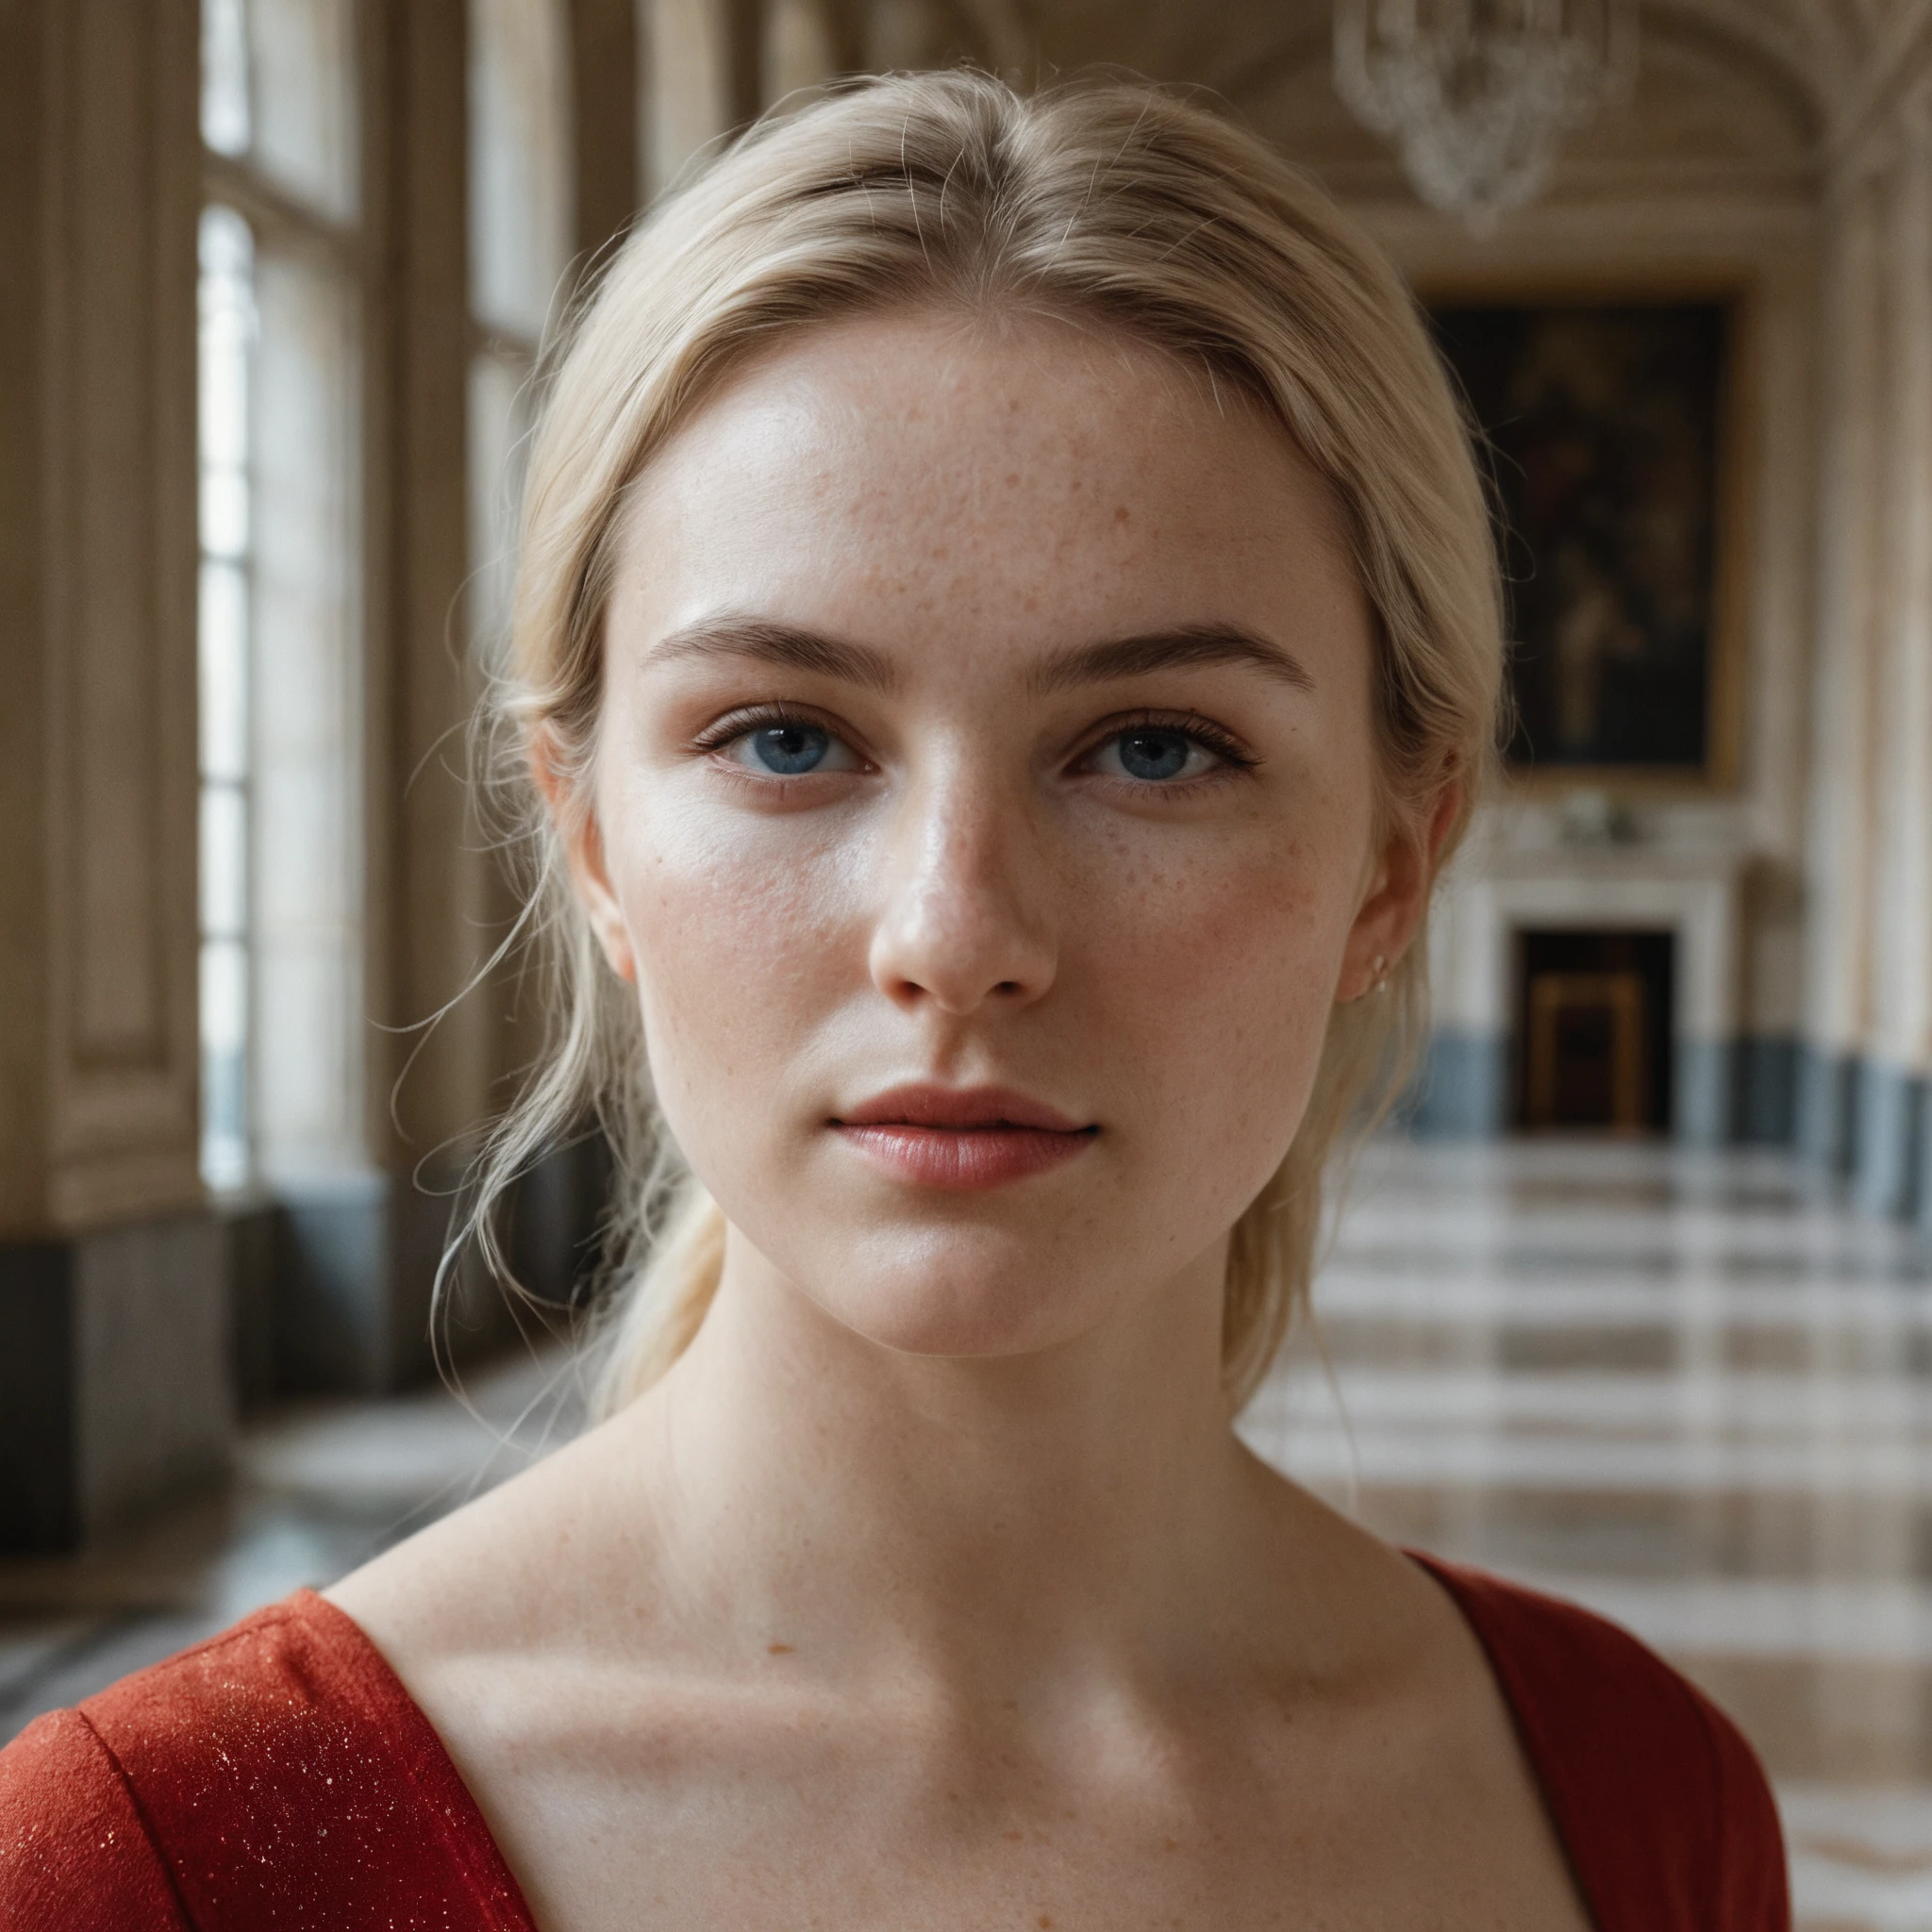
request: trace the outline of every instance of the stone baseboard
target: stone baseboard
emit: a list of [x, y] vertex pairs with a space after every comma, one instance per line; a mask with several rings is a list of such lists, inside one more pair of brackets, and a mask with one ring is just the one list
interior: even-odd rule
[[1431, 1139], [1491, 1139], [1507, 1132], [1509, 1121], [1509, 1073], [1507, 1041], [1502, 1037], [1442, 1027], [1431, 1036], [1421, 1068], [1397, 1113], [1418, 1137]]
[[220, 1226], [212, 1215], [196, 1213], [61, 1240], [0, 1246], [0, 1550], [67, 1549], [139, 1515], [168, 1495], [222, 1478], [230, 1463], [234, 1423], [227, 1282]]
[[[439, 1363], [480, 1358], [503, 1347], [517, 1332], [518, 1315], [506, 1291], [468, 1257], [451, 1271], [443, 1305], [437, 1306], [436, 1285], [458, 1197], [455, 1181], [420, 1186], [408, 1178], [372, 1173], [325, 1184], [280, 1187], [275, 1203], [272, 1278], [266, 1292], [265, 1346], [273, 1387], [287, 1391], [380, 1393], [420, 1383], [435, 1375]], [[590, 1155], [564, 1150], [526, 1176], [508, 1215], [512, 1265], [539, 1299], [568, 1306], [580, 1275], [587, 1234], [600, 1215], [608, 1176]]]
[[1866, 1210], [1932, 1227], [1932, 1076], [1888, 1063], [1805, 1045], [1798, 1050], [1796, 1145], [1807, 1160], [1847, 1181], [1852, 1200]]
[[[1687, 1146], [1713, 1147], [1730, 1144], [1790, 1145], [1800, 1131], [1807, 1080], [1815, 1087], [1820, 1075], [1806, 1068], [1800, 1048], [1790, 1038], [1766, 1035], [1728, 1041], [1679, 1040], [1674, 1059], [1674, 1138]], [[1423, 1069], [1400, 1111], [1412, 1132], [1426, 1138], [1488, 1139], [1507, 1133], [1511, 1124], [1509, 1046], [1505, 1037], [1443, 1027], [1431, 1038]]]

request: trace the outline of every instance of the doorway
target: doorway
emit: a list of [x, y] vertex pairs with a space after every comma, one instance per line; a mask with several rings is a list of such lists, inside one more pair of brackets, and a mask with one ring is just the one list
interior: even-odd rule
[[1668, 1134], [1672, 1126], [1674, 934], [1649, 930], [1530, 929], [1517, 934], [1514, 1124], [1526, 1132], [1596, 1130], [1626, 1135]]

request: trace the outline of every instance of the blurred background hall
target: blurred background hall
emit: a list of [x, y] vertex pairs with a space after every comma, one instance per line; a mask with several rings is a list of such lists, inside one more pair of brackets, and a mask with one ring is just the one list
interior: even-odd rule
[[460, 1270], [445, 1341], [466, 1401], [437, 1380], [430, 1291], [465, 1154], [535, 1041], [531, 990], [493, 957], [510, 899], [464, 786], [466, 713], [502, 630], [529, 378], [546, 325], [612, 238], [708, 141], [852, 71], [974, 61], [1025, 82], [1101, 62], [1209, 91], [1329, 185], [1411, 276], [1492, 445], [1513, 589], [1517, 725], [1507, 783], [1443, 891], [1436, 933], [1437, 1034], [1402, 1125], [1368, 1149], [1307, 1331], [1243, 1425], [1258, 1449], [1388, 1532], [1576, 1596], [1628, 1623], [1734, 1709], [1777, 1778], [1807, 1926], [1932, 1927], [1932, 0], [5, 0], [0, 12], [0, 1735], [302, 1583], [320, 1583], [567, 1435], [577, 1412], [562, 1336], [584, 1279], [604, 1180], [594, 1143], [558, 1149], [522, 1188], [509, 1244], [553, 1320], [511, 1322], [494, 1290]]

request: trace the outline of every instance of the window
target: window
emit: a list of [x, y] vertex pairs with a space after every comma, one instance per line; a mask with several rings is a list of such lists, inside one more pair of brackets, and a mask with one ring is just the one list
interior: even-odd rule
[[361, 668], [358, 321], [361, 307], [353, 0], [204, 0], [202, 122], [207, 195], [200, 234], [200, 511], [201, 1006], [204, 1179], [217, 1190], [356, 1166], [361, 1147]]
[[232, 208], [212, 205], [204, 210], [199, 236], [199, 525], [200, 1018], [203, 1114], [201, 1160], [205, 1181], [216, 1189], [240, 1187], [249, 1178], [248, 1034], [249, 676], [249, 408], [255, 321], [252, 233]]
[[470, 0], [470, 299], [473, 342], [469, 380], [473, 637], [485, 653], [498, 646], [507, 630], [529, 386], [540, 344], [570, 264], [572, 222], [568, 11], [556, 0]]

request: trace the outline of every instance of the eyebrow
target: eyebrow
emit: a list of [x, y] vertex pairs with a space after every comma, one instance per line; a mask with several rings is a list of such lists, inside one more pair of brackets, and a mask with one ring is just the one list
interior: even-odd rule
[[728, 614], [700, 620], [667, 634], [647, 655], [647, 660], [724, 656], [743, 658], [834, 678], [885, 693], [896, 685], [895, 670], [883, 653], [800, 626], [769, 620]]
[[1231, 624], [1205, 624], [1172, 627], [1089, 644], [1054, 657], [1036, 669], [1028, 682], [1039, 694], [1057, 692], [1090, 683], [1131, 677], [1161, 671], [1227, 664], [1248, 664], [1303, 691], [1314, 691], [1314, 678], [1293, 655], [1281, 646]]
[[[1247, 664], [1300, 691], [1314, 691], [1314, 679], [1295, 657], [1281, 646], [1232, 624], [1203, 624], [1170, 627], [1091, 643], [1053, 656], [1030, 674], [1029, 687], [1040, 695], [1169, 670], [1229, 664]], [[648, 654], [650, 659], [731, 656], [835, 678], [886, 694], [896, 686], [896, 673], [889, 658], [878, 651], [798, 625], [732, 613], [699, 620], [667, 634]]]

